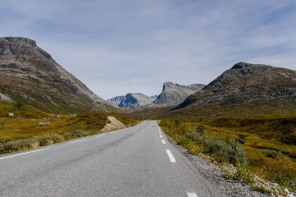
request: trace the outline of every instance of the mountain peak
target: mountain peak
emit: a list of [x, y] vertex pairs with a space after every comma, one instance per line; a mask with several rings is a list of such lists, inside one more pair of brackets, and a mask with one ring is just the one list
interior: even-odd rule
[[171, 83], [173, 82], [165, 82], [163, 85], [163, 89], [161, 93], [151, 105], [154, 106], [158, 107], [167, 106], [171, 106], [176, 105], [184, 101], [185, 98], [194, 93], [202, 89], [205, 85], [201, 84], [192, 84], [187, 86]]
[[249, 64], [245, 62], [238, 62], [240, 63], [236, 63], [231, 69], [240, 69], [248, 67], [250, 64]]
[[260, 100], [264, 100], [285, 99], [296, 95], [296, 71], [262, 64], [252, 64], [241, 62], [234, 65], [231, 69], [227, 70], [214, 80], [201, 91], [194, 94], [189, 97], [181, 104], [176, 108], [181, 108], [190, 105], [194, 105], [198, 106], [211, 104], [220, 105], [235, 105], [244, 104]]
[[266, 68], [264, 69], [271, 68], [275, 68], [269, 65], [259, 64], [254, 64], [243, 62], [238, 62], [240, 63], [236, 63], [230, 70], [237, 70], [241, 69], [239, 70], [254, 69], [259, 69]]
[[175, 86], [175, 84], [171, 82], [164, 82], [163, 85], [163, 90], [168, 89], [166, 88], [171, 88]]
[[26, 104], [45, 111], [61, 113], [72, 113], [87, 112], [93, 110], [109, 108], [115, 109], [111, 105], [96, 95], [90, 90], [79, 80], [65, 70], [52, 59], [51, 55], [37, 46], [35, 41], [29, 38], [17, 37], [0, 37], [0, 93], [10, 98], [15, 101], [21, 101]]
[[19, 37], [3, 37], [5, 38], [0, 38], [0, 49], [1, 47], [0, 56], [4, 59], [10, 59], [14, 58], [11, 56], [17, 56], [17, 57], [13, 59], [19, 60], [28, 61], [28, 60], [43, 61], [54, 61], [51, 56], [50, 54], [38, 47], [35, 41], [31, 39], [27, 38]]
[[33, 40], [28, 38], [20, 37], [4, 37], [4, 39], [13, 44], [19, 42], [25, 44], [31, 45], [32, 47], [36, 47], [37, 45], [36, 46], [36, 41]]
[[153, 102], [154, 98], [152, 98], [141, 93], [128, 93], [124, 96], [119, 96], [106, 100], [108, 101], [114, 105], [117, 106], [127, 108], [138, 108], [142, 106], [150, 104]]

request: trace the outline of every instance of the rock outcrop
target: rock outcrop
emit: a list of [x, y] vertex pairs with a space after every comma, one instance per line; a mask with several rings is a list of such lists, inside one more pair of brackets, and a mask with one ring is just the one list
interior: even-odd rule
[[109, 116], [107, 117], [108, 121], [106, 125], [105, 125], [103, 129], [101, 129], [102, 132], [106, 132], [115, 130], [122, 129], [126, 128], [126, 126], [114, 117], [113, 116]]
[[181, 85], [172, 83], [170, 82], [165, 82], [163, 85], [163, 89], [160, 95], [156, 98], [151, 105], [145, 107], [156, 107], [173, 106], [181, 103], [182, 102], [190, 95], [201, 90], [201, 89], [206, 86], [202, 84], [194, 84], [186, 86]]
[[121, 101], [125, 99], [125, 96], [117, 96], [115, 97], [114, 97], [110, 99], [106, 100], [109, 102], [113, 105], [116, 106], [120, 106], [118, 105], [122, 102]]
[[142, 106], [147, 105], [152, 103], [154, 99], [141, 93], [129, 93], [125, 95], [127, 96], [119, 96], [106, 100], [108, 101], [114, 105], [117, 106], [125, 108], [129, 108], [133, 109], [134, 108], [138, 108]]
[[[269, 103], [277, 106], [278, 101], [284, 103], [288, 101], [295, 101], [296, 93], [296, 71], [288, 69], [282, 68], [259, 64], [252, 64], [241, 62], [236, 64], [230, 69], [223, 73], [200, 91], [188, 97], [185, 101], [175, 108], [176, 109], [192, 106], [215, 105], [215, 106], [234, 105], [238, 105], [247, 104], [247, 103], [264, 101], [264, 105]], [[271, 102], [277, 100], [275, 104]]]
[[75, 113], [86, 112], [96, 110], [106, 111], [115, 109], [114, 107], [95, 94], [90, 90], [79, 80], [69, 73], [53, 60], [50, 54], [49, 54], [37, 46], [35, 41], [27, 38], [15, 37], [5, 37], [0, 39], [0, 96], [1, 100], [12, 101], [21, 101], [26, 104], [35, 108], [49, 112], [66, 113]]

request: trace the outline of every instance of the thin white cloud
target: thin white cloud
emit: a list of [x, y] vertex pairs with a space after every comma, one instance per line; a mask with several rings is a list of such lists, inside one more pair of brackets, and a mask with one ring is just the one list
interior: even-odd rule
[[150, 1], [124, 0], [111, 1], [105, 0], [92, 0], [84, 1], [72, 0], [52, 1], [26, 0], [22, 1], [6, 1], [0, 5], [0, 27], [3, 36], [24, 36], [36, 40], [38, 45], [49, 52], [61, 65], [87, 85], [92, 90], [105, 99], [130, 92], [141, 92], [148, 95], [160, 94], [163, 82], [170, 81], [181, 84], [208, 83], [235, 63], [242, 61], [286, 67], [296, 70], [295, 54], [296, 50], [296, 2], [292, 0], [271, 0], [267, 1], [249, 0], [201, 1], [203, 0], [182, 1], [178, 0]]

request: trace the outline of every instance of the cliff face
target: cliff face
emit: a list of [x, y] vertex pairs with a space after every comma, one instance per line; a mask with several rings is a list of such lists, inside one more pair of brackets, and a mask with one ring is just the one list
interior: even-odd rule
[[155, 107], [171, 106], [176, 105], [182, 102], [190, 95], [201, 90], [205, 85], [201, 84], [194, 84], [187, 86], [180, 85], [171, 83], [172, 82], [165, 82], [163, 85], [163, 89], [161, 93], [157, 98], [154, 102], [153, 100], [152, 106]]
[[121, 101], [125, 99], [125, 96], [118, 96], [114, 97], [110, 99], [106, 100], [112, 104], [112, 105], [117, 106], [121, 103]]
[[5, 37], [0, 39], [0, 100], [21, 101], [35, 108], [49, 112], [66, 113], [75, 113], [86, 112], [94, 110], [99, 110], [106, 111], [115, 109], [114, 107], [92, 92], [80, 81], [57, 64], [49, 54], [37, 46], [35, 41], [27, 38], [15, 37]]
[[114, 105], [117, 106], [125, 108], [138, 108], [142, 106], [150, 104], [153, 102], [154, 98], [152, 98], [143, 94], [139, 93], [129, 93], [125, 95], [127, 96], [119, 96], [106, 100], [108, 101]]
[[275, 99], [279, 99], [284, 102], [295, 98], [296, 94], [296, 71], [287, 69], [258, 64], [252, 64], [241, 62], [236, 64], [230, 69], [221, 74], [221, 75], [200, 91], [190, 96], [175, 109], [182, 108], [189, 106], [201, 106], [211, 104], [218, 106], [229, 105], [237, 105], [244, 104], [256, 101], [262, 101], [267, 102]]

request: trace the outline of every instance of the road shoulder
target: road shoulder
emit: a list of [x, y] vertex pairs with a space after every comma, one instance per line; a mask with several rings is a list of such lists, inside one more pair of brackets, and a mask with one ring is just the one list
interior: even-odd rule
[[170, 143], [183, 155], [187, 158], [190, 163], [190, 166], [191, 170], [201, 175], [213, 185], [217, 185], [219, 190], [227, 195], [231, 196], [240, 197], [246, 196], [251, 197], [262, 197], [267, 196], [256, 191], [252, 191], [250, 186], [242, 184], [243, 183], [237, 182], [232, 182], [223, 178], [222, 175], [226, 173], [218, 166], [213, 163], [212, 163], [210, 159], [209, 159], [188, 153], [187, 149], [183, 147], [180, 146], [167, 135], [166, 136], [167, 138]]

